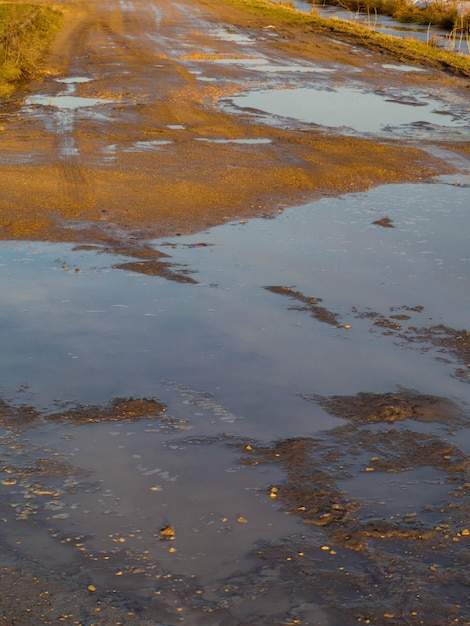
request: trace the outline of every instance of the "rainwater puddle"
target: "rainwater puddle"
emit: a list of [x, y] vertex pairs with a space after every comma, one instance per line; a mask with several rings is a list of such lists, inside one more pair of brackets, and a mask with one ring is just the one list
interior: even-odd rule
[[[37, 483], [19, 491], [9, 486], [10, 501], [17, 506], [0, 506], [0, 513], [10, 522], [12, 514], [28, 516], [25, 506], [29, 500], [35, 503], [34, 519], [40, 519], [54, 529], [42, 543], [50, 546], [49, 563], [56, 566], [53, 555], [55, 543], [80, 543], [86, 547], [86, 556], [97, 555], [87, 568], [100, 578], [100, 586], [127, 586], [132, 576], [116, 580], [116, 573], [132, 563], [149, 570], [156, 567], [186, 576], [197, 574], [200, 584], [209, 585], [249, 564], [248, 554], [255, 541], [273, 539], [295, 530], [299, 523], [293, 518], [273, 515], [273, 506], [261, 492], [268, 483], [278, 481], [282, 473], [276, 468], [256, 469], [237, 465], [237, 456], [224, 442], [190, 438], [191, 422], [174, 428], [145, 420], [133, 423], [99, 424], [80, 426], [45, 427], [33, 437], [36, 450], [46, 449], [76, 469], [76, 473], [55, 481], [55, 489], [38, 489]], [[174, 540], [162, 540], [158, 530], [169, 524], [176, 530]], [[70, 531], [86, 540], [71, 540]], [[2, 442], [6, 447], [10, 440], [2, 435]], [[63, 559], [59, 549], [57, 559]], [[187, 429], [188, 441], [183, 437]]]
[[418, 73], [427, 71], [426, 69], [422, 68], [415, 67], [404, 64], [397, 65], [395, 64], [383, 64], [382, 67], [386, 69], [390, 69], [403, 72], [418, 72]]
[[359, 89], [338, 87], [330, 90], [324, 90], [303, 87], [290, 89], [271, 89], [256, 91], [231, 97], [230, 102], [239, 109], [256, 109], [274, 116], [280, 116], [318, 125], [354, 132], [425, 138], [431, 134], [433, 138], [440, 135], [448, 141], [450, 132], [464, 138], [470, 135], [470, 119], [467, 112], [463, 109], [455, 113], [445, 104], [437, 100], [423, 96], [406, 98], [395, 94], [381, 95], [365, 92]]
[[241, 145], [245, 144], [249, 145], [262, 144], [267, 144], [271, 143], [271, 140], [266, 138], [252, 139], [220, 139], [200, 138], [196, 138], [197, 141], [212, 143], [229, 144], [241, 144]]
[[256, 68], [257, 70], [267, 72], [280, 73], [284, 72], [301, 73], [334, 73], [338, 70], [331, 68], [325, 68], [325, 67], [306, 65], [308, 66], [300, 65], [291, 65], [283, 66], [269, 63], [265, 63]]
[[362, 472], [352, 479], [343, 480], [339, 482], [340, 489], [344, 489], [351, 498], [361, 498], [367, 515], [393, 519], [420, 512], [424, 507], [439, 506], [449, 490], [446, 480], [447, 476], [443, 472], [441, 477], [437, 476], [436, 471], [429, 468], [422, 468], [411, 471], [405, 471], [397, 473], [370, 473]]
[[208, 33], [210, 37], [221, 40], [231, 42], [242, 45], [252, 45], [256, 43], [256, 39], [247, 35], [236, 30], [229, 30], [221, 27], [219, 28], [214, 28], [210, 29]]
[[[3, 243], [1, 253], [2, 324], [5, 331], [0, 377], [4, 393], [11, 397], [22, 384], [30, 384], [28, 396], [35, 407], [49, 408], [54, 401], [100, 403], [118, 396], [161, 397], [166, 404], [173, 395], [158, 381], [171, 380], [201, 393], [208, 392], [236, 418], [237, 432], [263, 439], [298, 433], [313, 434], [327, 426], [330, 419], [295, 396], [297, 392], [345, 393], [367, 388], [381, 389], [395, 383], [446, 395], [460, 384], [442, 374], [455, 368], [420, 353], [419, 343], [396, 345], [392, 336], [384, 335], [361, 312], [374, 311], [386, 316], [395, 308], [423, 306], [423, 310], [395, 312], [408, 314], [414, 326], [444, 324], [455, 329], [467, 326], [469, 261], [467, 227], [470, 188], [468, 180], [445, 179], [442, 183], [386, 186], [364, 193], [323, 200], [286, 211], [273, 220], [260, 219], [218, 227], [199, 234], [154, 244], [169, 255], [176, 268], [189, 269], [196, 284], [185, 284], [125, 269], [128, 258], [71, 249], [67, 245]], [[265, 286], [287, 286], [307, 297], [321, 298], [322, 306], [337, 315], [338, 326], [322, 322], [307, 312], [290, 310], [299, 301], [266, 290]], [[387, 216], [393, 228], [374, 224]], [[225, 421], [214, 420], [215, 433]]]
[[62, 78], [56, 79], [56, 82], [63, 83], [63, 84], [72, 85], [82, 83], [86, 83], [91, 82], [94, 80], [92, 78], [86, 77], [65, 77], [67, 78]]
[[[56, 81], [65, 85], [65, 92], [54, 95], [32, 95], [25, 99], [24, 106], [28, 115], [39, 115], [43, 118], [45, 127], [59, 138], [59, 153], [63, 159], [74, 159], [79, 153], [73, 133], [77, 114], [91, 116], [97, 119], [102, 115], [99, 109], [104, 105], [114, 103], [110, 100], [75, 96], [76, 84], [89, 82], [93, 80], [85, 77], [65, 77]], [[54, 115], [50, 115], [50, 108], [55, 110]]]
[[[229, 581], [278, 577], [255, 556], [261, 543], [305, 535], [306, 527], [296, 515], [286, 515], [275, 499], [268, 496], [271, 485], [282, 483], [284, 475], [276, 464], [239, 464], [251, 441], [270, 443], [278, 438], [319, 437], [325, 430], [344, 423], [304, 396], [393, 391], [402, 387], [451, 398], [461, 406], [470, 400], [467, 382], [455, 372], [464, 365], [454, 353], [426, 341], [426, 330], [410, 331], [409, 340], [375, 323], [399, 314], [403, 330], [468, 327], [470, 258], [468, 253], [468, 207], [470, 206], [470, 179], [443, 178], [439, 183], [383, 186], [365, 193], [329, 198], [287, 210], [275, 218], [232, 223], [190, 236], [154, 241], [174, 271], [189, 270], [196, 283], [185, 283], [128, 269], [129, 258], [60, 244], [3, 242], [0, 247], [2, 359], [0, 362], [0, 439], [4, 472], [0, 484], [3, 544], [23, 557], [61, 571], [85, 588], [91, 583], [100, 591], [113, 589], [141, 607], [160, 607], [158, 593], [170, 594], [176, 603], [204, 595], [206, 603], [228, 598]], [[427, 483], [436, 476], [418, 468], [414, 473], [348, 479], [340, 487], [347, 487], [351, 498], [364, 498], [370, 512], [392, 516], [411, 512], [411, 506], [439, 503], [441, 485]], [[155, 398], [165, 406], [165, 413], [132, 420], [131, 412], [112, 422], [100, 417], [103, 405], [117, 399]], [[232, 611], [242, 611], [231, 623], [240, 623], [264, 597], [261, 587], [249, 585], [249, 610], [235, 598]], [[289, 610], [294, 601], [287, 592], [275, 598], [276, 611]], [[91, 405], [82, 421], [73, 417], [73, 407]], [[272, 616], [272, 601], [255, 607]], [[318, 305], [335, 316], [335, 323], [315, 308]], [[285, 577], [275, 589], [285, 589]], [[165, 538], [161, 528], [175, 534]]]
[[112, 103], [113, 101], [104, 99], [80, 97], [72, 95], [60, 95], [50, 96], [37, 95], [29, 96], [25, 101], [25, 105], [30, 106], [49, 106], [64, 110], [73, 110], [88, 107], [93, 107], [99, 105]]
[[133, 143], [131, 147], [123, 151], [128, 152], [153, 151], [161, 146], [170, 145], [174, 142], [166, 140], [154, 140], [152, 141], [138, 141]]
[[333, 73], [337, 71], [336, 69], [323, 67], [314, 65], [303, 65], [297, 64], [285, 65], [281, 65], [270, 63], [267, 60], [260, 57], [242, 57], [244, 56], [230, 58], [228, 57], [219, 56], [207, 59], [198, 59], [202, 61], [209, 61], [221, 64], [232, 65], [241, 64], [247, 66], [247, 69], [260, 72], [277, 73], [281, 73], [285, 72], [303, 74], [310, 74]]

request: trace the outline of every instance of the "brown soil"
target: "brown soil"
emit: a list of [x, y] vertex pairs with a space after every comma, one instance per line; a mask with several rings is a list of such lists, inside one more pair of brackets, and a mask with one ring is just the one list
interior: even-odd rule
[[[214, 62], [234, 56], [234, 43], [212, 37], [209, 28], [225, 23], [253, 36], [257, 44], [250, 47], [250, 56], [262, 55], [276, 63], [314, 61], [324, 68], [339, 63], [344, 69], [336, 80], [345, 81], [367, 66], [367, 82], [379, 90], [384, 82], [384, 69], [379, 65], [372, 67], [370, 55], [302, 27], [266, 28], [266, 20], [240, 12], [222, 2], [191, 0], [176, 4], [162, 0], [157, 5], [136, 1], [128, 11], [108, 0], [96, 4], [84, 1], [61, 4], [66, 14], [66, 26], [58, 38], [47, 64], [50, 70], [30, 91], [52, 96], [65, 89], [55, 78], [74, 76], [94, 79], [77, 85], [76, 96], [112, 100], [112, 107], [96, 107], [97, 115], [75, 114], [71, 130], [52, 120], [52, 107], [36, 107], [35, 115], [25, 115], [20, 108], [22, 98], [4, 103], [1, 123], [2, 184], [0, 236], [5, 239], [23, 239], [94, 242], [115, 248], [141, 249], [142, 239], [192, 231], [235, 218], [269, 214], [288, 204], [293, 205], [323, 194], [362, 190], [376, 184], [419, 180], [450, 169], [443, 163], [414, 147], [389, 142], [341, 136], [318, 130], [267, 126], [249, 114], [235, 115], [222, 111], [218, 99], [259, 85], [248, 68]], [[426, 73], [386, 76], [387, 84], [432, 84], [456, 90], [466, 87], [466, 81], [432, 70]], [[270, 143], [256, 144], [211, 143], [197, 139], [221, 140], [269, 138]], [[152, 151], [131, 149], [135, 142], [169, 142]], [[197, 80], [195, 70], [202, 70], [207, 81]], [[64, 148], [64, 134], [75, 150]], [[112, 145], [113, 158], [104, 156]]]

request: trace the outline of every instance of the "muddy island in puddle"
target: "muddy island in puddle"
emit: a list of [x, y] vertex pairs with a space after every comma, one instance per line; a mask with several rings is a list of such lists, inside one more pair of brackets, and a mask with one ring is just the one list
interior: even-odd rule
[[265, 18], [214, 2], [163, 2], [67, 5], [68, 21], [51, 54], [51, 72], [21, 97], [2, 104], [0, 160], [2, 179], [0, 426], [1, 610], [4, 624], [148, 625], [198, 624], [210, 626], [295, 624], [341, 626], [356, 624], [445, 626], [470, 623], [469, 583], [470, 501], [468, 211], [470, 204], [468, 78], [404, 61], [310, 29], [272, 23]]

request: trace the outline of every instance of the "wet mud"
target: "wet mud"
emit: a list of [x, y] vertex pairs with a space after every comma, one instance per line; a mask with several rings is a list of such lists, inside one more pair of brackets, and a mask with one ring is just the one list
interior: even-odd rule
[[116, 398], [110, 404], [103, 407], [97, 406], [91, 406], [75, 407], [71, 410], [64, 412], [48, 414], [47, 419], [50, 420], [70, 421], [76, 424], [93, 423], [107, 421], [124, 421], [140, 419], [151, 419], [165, 414], [165, 406], [155, 400], [149, 399], [128, 399]]
[[189, 275], [190, 271], [182, 269], [178, 270], [175, 266], [168, 262], [156, 261], [132, 261], [134, 262], [123, 263], [115, 265], [115, 268], [138, 273], [149, 276], [160, 276], [177, 282], [197, 284], [197, 281]]
[[274, 293], [287, 296], [302, 303], [302, 305], [292, 306], [290, 308], [291, 310], [302, 311], [307, 311], [311, 313], [312, 317], [318, 321], [335, 326], [339, 326], [338, 315], [330, 311], [319, 304], [323, 300], [320, 298], [308, 297], [290, 287], [274, 286], [267, 286], [266, 289], [271, 292]]

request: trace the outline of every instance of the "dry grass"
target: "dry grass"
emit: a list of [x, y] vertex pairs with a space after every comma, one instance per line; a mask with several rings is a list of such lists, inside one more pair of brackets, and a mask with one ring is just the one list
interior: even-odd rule
[[22, 82], [32, 77], [38, 70], [44, 54], [51, 40], [60, 28], [62, 17], [60, 12], [42, 5], [19, 3], [0, 3], [0, 97], [9, 97]]

